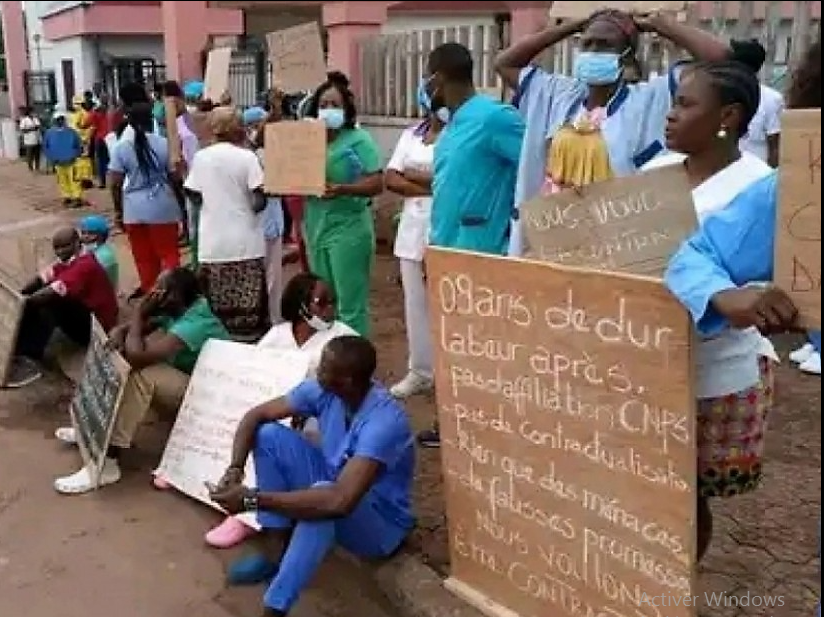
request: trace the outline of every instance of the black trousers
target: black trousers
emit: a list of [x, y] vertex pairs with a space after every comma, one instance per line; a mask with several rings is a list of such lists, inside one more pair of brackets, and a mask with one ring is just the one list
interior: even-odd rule
[[82, 347], [88, 346], [91, 335], [91, 312], [81, 303], [74, 299], [57, 296], [53, 296], [46, 301], [26, 302], [18, 334], [16, 354], [38, 361], [43, 359], [49, 341], [55, 330], [59, 330], [74, 343]]
[[24, 146], [25, 157], [29, 170], [34, 171], [39, 171], [41, 164], [41, 154], [42, 148], [40, 144], [35, 144], [37, 145]]

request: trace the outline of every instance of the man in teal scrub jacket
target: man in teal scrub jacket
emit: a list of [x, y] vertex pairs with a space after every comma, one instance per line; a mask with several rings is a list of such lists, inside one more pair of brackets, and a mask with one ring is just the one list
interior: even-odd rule
[[[515, 108], [476, 92], [473, 83], [473, 61], [469, 50], [461, 44], [450, 42], [433, 49], [428, 59], [429, 79], [427, 89], [431, 94], [432, 109], [446, 126], [435, 145], [430, 244], [435, 246], [504, 256], [508, 250], [510, 223], [514, 209], [514, 193], [525, 125]], [[438, 427], [436, 423], [434, 429], [418, 433], [418, 445], [431, 448], [440, 446]]]
[[473, 61], [469, 50], [461, 44], [449, 42], [431, 51], [428, 61], [433, 108], [440, 118], [448, 121], [435, 149], [430, 244], [437, 246], [500, 255], [506, 254], [509, 234], [509, 223], [514, 207], [514, 191], [525, 126], [521, 117], [514, 107], [498, 102], [487, 96], [476, 93], [473, 83]]

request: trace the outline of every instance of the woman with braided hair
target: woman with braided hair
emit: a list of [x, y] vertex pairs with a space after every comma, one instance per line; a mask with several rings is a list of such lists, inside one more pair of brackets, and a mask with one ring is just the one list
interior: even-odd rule
[[[762, 458], [767, 417], [772, 403], [770, 364], [767, 360], [765, 340], [757, 333], [772, 334], [797, 328], [798, 310], [784, 291], [767, 283], [773, 279], [778, 175], [772, 170], [726, 203], [706, 213], [697, 232], [683, 245], [670, 262], [665, 283], [690, 313], [702, 340], [698, 355], [699, 398], [697, 427], [698, 463], [698, 560], [706, 554], [712, 535], [713, 523], [709, 497], [736, 495], [754, 490], [762, 479]], [[690, 73], [694, 83], [684, 80], [669, 120], [670, 139], [693, 131], [710, 130], [699, 126], [714, 120], [719, 142], [723, 128], [727, 133], [725, 140], [737, 139], [731, 129], [746, 126], [746, 108], [753, 103], [732, 102], [731, 70], [699, 66]], [[821, 53], [820, 40], [812, 47], [796, 73], [788, 100], [788, 107], [821, 109]], [[689, 152], [685, 162], [693, 184], [706, 174], [711, 155], [696, 156]], [[735, 156], [734, 150], [715, 143], [715, 157]], [[687, 126], [685, 118], [691, 114], [694, 121]], [[689, 111], [691, 105], [705, 112]], [[678, 145], [686, 149], [686, 138]], [[698, 93], [703, 81], [705, 91]]]
[[[663, 134], [665, 118], [680, 77], [680, 66], [676, 65], [666, 74], [646, 82], [627, 84], [623, 75], [625, 66], [632, 64], [638, 48], [641, 32], [656, 33], [702, 60], [724, 60], [729, 53], [729, 47], [708, 33], [661, 15], [633, 16], [614, 10], [601, 10], [586, 19], [573, 20], [551, 27], [515, 43], [496, 58], [496, 68], [506, 83], [516, 91], [515, 101], [526, 121], [526, 131], [515, 193], [516, 207], [541, 193], [553, 193], [568, 187], [580, 187], [595, 182], [637, 173], [644, 164], [663, 151]], [[574, 77], [551, 74], [531, 63], [539, 53], [579, 33], [581, 37], [581, 50], [576, 59]], [[526, 250], [516, 216], [512, 226], [510, 254], [521, 255]]]

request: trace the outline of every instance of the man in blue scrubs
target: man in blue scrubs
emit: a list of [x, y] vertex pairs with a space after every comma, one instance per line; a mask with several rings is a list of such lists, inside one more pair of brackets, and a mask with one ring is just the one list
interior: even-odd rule
[[473, 62], [469, 49], [457, 43], [445, 43], [431, 52], [428, 63], [434, 112], [448, 122], [435, 147], [430, 243], [435, 246], [501, 255], [505, 255], [508, 244], [510, 219], [513, 213], [515, 184], [525, 127], [522, 119], [514, 107], [498, 102], [487, 96], [476, 93], [473, 83]]
[[[434, 49], [428, 58], [429, 82], [433, 111], [447, 125], [435, 145], [430, 242], [433, 246], [499, 255], [506, 254], [509, 241], [510, 223], [514, 210], [514, 194], [525, 127], [522, 118], [514, 107], [477, 93], [473, 84], [473, 62], [469, 49], [451, 41]], [[437, 422], [433, 429], [420, 432], [417, 441], [422, 447], [437, 448], [440, 444]]]
[[[284, 398], [267, 403], [248, 412], [236, 431], [231, 464], [217, 487], [212, 487], [212, 498], [231, 514], [255, 510], [269, 546], [266, 555], [247, 557], [234, 564], [229, 574], [230, 583], [253, 584], [273, 578], [264, 598], [264, 617], [285, 617], [335, 544], [363, 558], [385, 558], [397, 550], [414, 526], [411, 497], [414, 468], [414, 443], [406, 412], [386, 390], [372, 380], [377, 361], [375, 347], [367, 340], [357, 336], [344, 336], [331, 340], [324, 349], [316, 379], [306, 381]], [[321, 437], [320, 447], [311, 444], [302, 434], [282, 425], [280, 421], [294, 416], [318, 419]], [[242, 484], [247, 458], [253, 450], [258, 489], [248, 489]]]

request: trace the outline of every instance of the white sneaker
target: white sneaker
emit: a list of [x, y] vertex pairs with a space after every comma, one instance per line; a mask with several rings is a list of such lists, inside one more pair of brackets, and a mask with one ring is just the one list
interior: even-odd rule
[[56, 439], [67, 445], [76, 446], [78, 443], [77, 435], [75, 429], [72, 427], [61, 427], [56, 430], [54, 434]]
[[[93, 472], [88, 465], [72, 475], [57, 479], [54, 483], [54, 487], [57, 492], [66, 495], [75, 495], [87, 493], [96, 489], [93, 479]], [[107, 458], [100, 476], [99, 483], [99, 487], [117, 483], [121, 478], [121, 472], [118, 464], [116, 460]]]
[[811, 343], [807, 343], [799, 349], [790, 353], [789, 358], [793, 363], [800, 365], [806, 362], [815, 352], [815, 347]]
[[397, 399], [405, 399], [419, 394], [423, 394], [429, 392], [433, 389], [434, 385], [432, 378], [425, 376], [411, 370], [402, 380], [390, 389], [390, 394]]
[[811, 356], [804, 362], [799, 367], [802, 372], [813, 375], [821, 376], [821, 353], [813, 352]]

